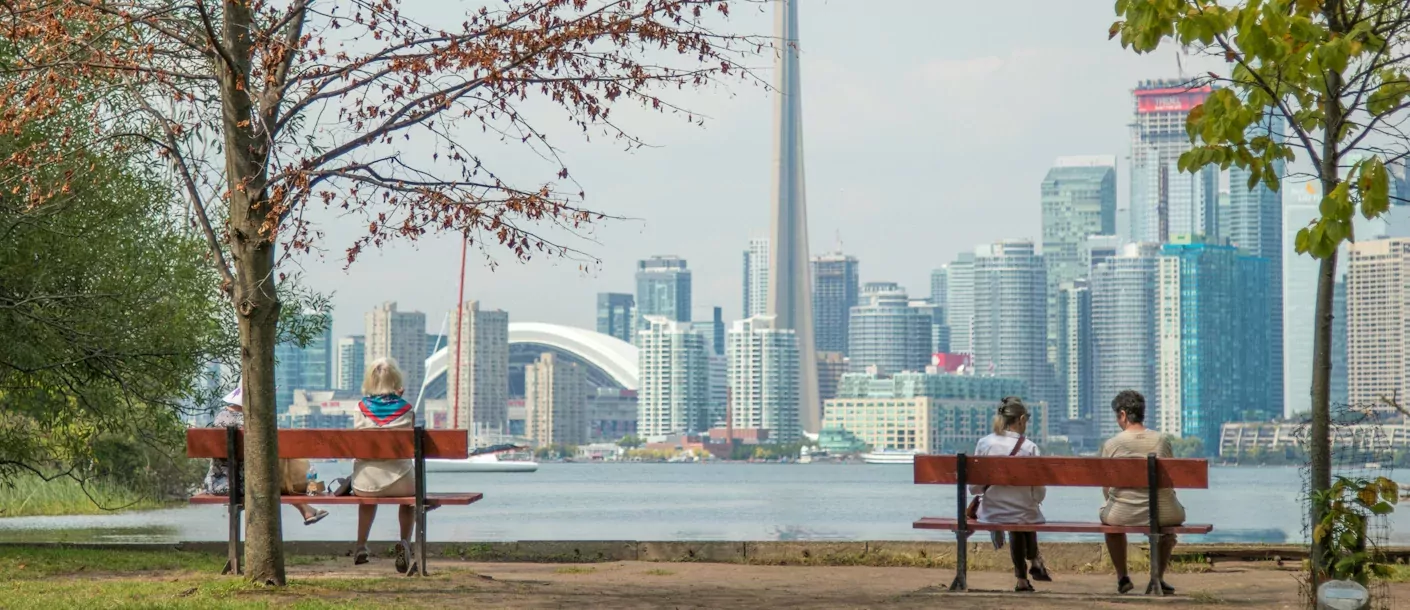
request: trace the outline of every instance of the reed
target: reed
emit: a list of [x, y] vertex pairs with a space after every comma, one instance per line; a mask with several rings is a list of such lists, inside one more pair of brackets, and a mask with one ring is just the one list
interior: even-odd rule
[[92, 481], [83, 486], [73, 479], [63, 478], [47, 481], [32, 475], [22, 475], [0, 484], [0, 518], [36, 516], [100, 514], [117, 510], [142, 510], [166, 507], [171, 504], [133, 491], [115, 484], [99, 481]]

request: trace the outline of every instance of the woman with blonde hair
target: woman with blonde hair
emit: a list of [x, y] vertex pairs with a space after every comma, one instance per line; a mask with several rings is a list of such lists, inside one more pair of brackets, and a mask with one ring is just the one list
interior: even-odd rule
[[[363, 396], [354, 415], [354, 429], [387, 429], [412, 428], [415, 424], [415, 414], [412, 405], [401, 397], [404, 392], [403, 375], [394, 359], [384, 357], [372, 362], [367, 368], [362, 387]], [[360, 460], [354, 460], [351, 486], [355, 495], [366, 497], [402, 497], [415, 495], [414, 461], [407, 459], [383, 460]], [[396, 570], [405, 574], [410, 568], [411, 555], [410, 542], [414, 519], [414, 506], [400, 505], [399, 512], [400, 538], [396, 546]], [[366, 544], [377, 510], [377, 505], [359, 505], [359, 513], [355, 564], [368, 563], [370, 554]]]
[[[1029, 524], [1044, 523], [1045, 519], [1040, 506], [1046, 495], [1046, 488], [1042, 486], [1025, 487], [969, 485], [969, 491], [979, 498], [977, 520], [983, 523], [1001, 523]], [[979, 439], [974, 456], [1039, 456], [1037, 444], [1026, 438], [1026, 430], [1031, 416], [1020, 398], [1011, 396], [1003, 399], [998, 407], [993, 422], [994, 433]], [[1029, 577], [1040, 581], [1051, 581], [1050, 577], [1039, 553], [1036, 532], [1009, 532], [1010, 553], [1017, 581], [1015, 591], [1035, 591]], [[1002, 546], [1002, 532], [995, 532], [995, 548]]]

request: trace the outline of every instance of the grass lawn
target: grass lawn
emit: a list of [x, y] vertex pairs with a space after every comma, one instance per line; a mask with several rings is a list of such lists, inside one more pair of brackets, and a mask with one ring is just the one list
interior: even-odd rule
[[[0, 606], [7, 609], [104, 608], [360, 608], [406, 607], [397, 594], [437, 583], [444, 589], [446, 576], [421, 580], [404, 578], [393, 574], [383, 578], [300, 578], [280, 591], [254, 586], [237, 577], [219, 576], [224, 557], [201, 553], [0, 547]], [[290, 556], [290, 565], [308, 565], [327, 560]], [[358, 600], [359, 593], [377, 592], [376, 600]]]

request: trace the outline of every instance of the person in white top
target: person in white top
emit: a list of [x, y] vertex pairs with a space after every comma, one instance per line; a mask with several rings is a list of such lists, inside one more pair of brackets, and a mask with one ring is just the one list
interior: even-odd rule
[[[1040, 506], [1046, 495], [1046, 488], [1042, 486], [1023, 487], [970, 485], [969, 492], [981, 497], [978, 510], [978, 521], [986, 523], [1018, 523], [1027, 524], [1044, 523], [1045, 519]], [[993, 422], [994, 433], [978, 440], [974, 456], [1038, 456], [1040, 452], [1037, 444], [1026, 438], [1026, 431], [1030, 418], [1028, 410], [1020, 398], [1011, 396], [1001, 401]], [[1015, 591], [1034, 591], [1028, 576], [1040, 581], [1051, 581], [1038, 549], [1036, 532], [1009, 532], [1010, 552], [1017, 580]], [[996, 532], [996, 546], [1002, 543], [1002, 534]]]

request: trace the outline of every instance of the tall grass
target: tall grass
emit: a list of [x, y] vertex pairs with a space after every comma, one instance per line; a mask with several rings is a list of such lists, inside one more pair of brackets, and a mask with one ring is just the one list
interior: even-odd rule
[[139, 510], [161, 508], [172, 504], [135, 492], [115, 484], [99, 481], [91, 481], [86, 484], [87, 494], [77, 481], [69, 478], [63, 478], [47, 481], [32, 475], [21, 475], [0, 485], [0, 518], [28, 516], [77, 515], [105, 513], [115, 509], [128, 510]]

